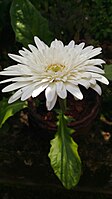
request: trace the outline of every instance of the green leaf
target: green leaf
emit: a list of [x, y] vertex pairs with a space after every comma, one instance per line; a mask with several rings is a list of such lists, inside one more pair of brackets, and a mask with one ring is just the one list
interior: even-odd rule
[[108, 65], [105, 65], [105, 76], [110, 80], [112, 80], [112, 64]]
[[52, 38], [52, 34], [49, 30], [48, 23], [47, 19], [44, 18], [37, 9], [33, 6], [29, 0], [13, 0], [10, 11], [11, 21], [12, 26], [16, 36], [17, 41], [21, 42], [24, 46], [26, 46], [30, 43], [33, 43], [33, 37], [37, 35], [41, 39], [47, 42], [47, 43], [51, 42]]
[[26, 107], [27, 107], [27, 102], [18, 101], [12, 104], [8, 104], [6, 97], [5, 99], [4, 97], [2, 101], [0, 101], [0, 128], [1, 128], [3, 124], [4, 124], [6, 120], [17, 112]]
[[76, 186], [76, 185], [79, 181], [81, 173], [81, 161], [77, 151], [78, 147], [70, 135], [71, 135], [73, 130], [67, 127], [67, 120], [63, 113], [60, 113], [59, 116], [58, 130], [53, 140], [51, 140], [51, 147], [49, 155], [48, 155], [50, 159], [52, 168], [53, 168], [54, 172], [58, 177], [61, 181], [64, 187], [68, 189], [70, 189]]

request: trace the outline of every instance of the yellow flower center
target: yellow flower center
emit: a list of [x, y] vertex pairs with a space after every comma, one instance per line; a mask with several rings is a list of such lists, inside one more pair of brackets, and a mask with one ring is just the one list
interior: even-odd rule
[[54, 72], [62, 71], [65, 67], [64, 65], [58, 64], [53, 64], [49, 65], [46, 69], [46, 71], [50, 70]]

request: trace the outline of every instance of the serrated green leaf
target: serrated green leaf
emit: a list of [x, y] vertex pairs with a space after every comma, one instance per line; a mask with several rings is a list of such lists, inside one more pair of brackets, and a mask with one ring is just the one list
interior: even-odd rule
[[110, 80], [112, 80], [112, 64], [108, 65], [105, 65], [105, 76]]
[[52, 34], [49, 30], [48, 23], [47, 19], [42, 16], [41, 15], [39, 11], [33, 6], [29, 0], [13, 0], [10, 11], [11, 21], [12, 26], [16, 36], [17, 41], [21, 42], [24, 46], [26, 46], [30, 43], [33, 43], [33, 37], [37, 35], [39, 37], [43, 40], [48, 43], [51, 42], [52, 38]]
[[12, 104], [8, 104], [6, 97], [5, 99], [4, 97], [2, 101], [0, 101], [0, 128], [1, 128], [3, 124], [4, 124], [6, 120], [17, 112], [26, 107], [27, 107], [27, 102], [18, 101]]
[[78, 146], [74, 141], [70, 135], [72, 134], [72, 129], [68, 128], [66, 124], [67, 121], [63, 113], [60, 113], [59, 117], [58, 130], [53, 140], [51, 140], [51, 147], [49, 155], [48, 155], [50, 159], [52, 168], [53, 168], [54, 172], [61, 181], [64, 187], [68, 189], [70, 189], [76, 186], [79, 181], [81, 173], [81, 161], [77, 151], [78, 147]]

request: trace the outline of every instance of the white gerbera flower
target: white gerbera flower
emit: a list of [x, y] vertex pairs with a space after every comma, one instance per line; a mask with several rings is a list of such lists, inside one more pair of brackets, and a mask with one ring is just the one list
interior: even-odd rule
[[55, 105], [58, 96], [64, 100], [67, 96], [67, 91], [71, 93], [74, 97], [80, 100], [83, 100], [83, 95], [79, 87], [81, 85], [88, 89], [89, 87], [93, 89], [101, 96], [101, 89], [97, 82], [98, 81], [108, 85], [109, 81], [103, 76], [104, 72], [101, 68], [96, 66], [100, 66], [105, 62], [101, 59], [90, 59], [93, 57], [101, 53], [101, 47], [93, 48], [93, 46], [89, 46], [84, 48], [85, 43], [80, 43], [79, 45], [75, 45], [75, 41], [71, 41], [68, 45], [64, 46], [62, 42], [56, 39], [51, 43], [50, 47], [49, 47], [35, 35], [34, 40], [37, 47], [32, 45], [28, 45], [30, 50], [25, 49], [18, 51], [20, 55], [10, 54], [9, 55], [12, 59], [19, 63], [18, 64], [5, 68], [4, 71], [0, 72], [0, 75], [17, 76], [3, 81], [0, 83], [14, 82], [5, 88], [1, 91], [6, 92], [17, 90], [11, 97], [8, 102], [11, 103], [21, 98], [22, 102], [27, 99], [32, 96], [32, 97], [36, 97], [45, 90], [46, 104], [48, 110], [51, 110]]

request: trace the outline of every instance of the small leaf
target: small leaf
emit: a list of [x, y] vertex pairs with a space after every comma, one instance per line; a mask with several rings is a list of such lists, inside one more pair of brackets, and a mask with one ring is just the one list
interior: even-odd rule
[[112, 80], [112, 64], [108, 65], [105, 65], [105, 76], [110, 80]]
[[40, 37], [40, 39], [44, 40], [49, 43], [52, 39], [52, 34], [49, 30], [48, 23], [47, 19], [44, 18], [37, 9], [33, 6], [29, 0], [13, 0], [10, 11], [11, 21], [12, 26], [14, 31], [15, 32], [17, 41], [21, 42], [24, 46], [26, 46], [30, 43], [33, 43], [33, 37], [36, 36]]
[[27, 102], [18, 101], [12, 104], [8, 104], [6, 97], [5, 99], [4, 97], [2, 101], [0, 101], [0, 128], [1, 128], [3, 124], [4, 124], [6, 120], [17, 112], [26, 107], [27, 107]]
[[64, 187], [65, 187], [68, 189], [70, 189], [76, 186], [76, 185], [79, 181], [81, 173], [81, 162], [80, 158], [78, 154], [77, 148], [78, 148], [77, 144], [75, 143], [70, 135], [71, 135], [73, 130], [67, 127], [67, 121], [63, 113], [60, 113], [59, 117], [58, 130], [53, 140], [51, 140], [51, 147], [49, 155], [48, 155], [50, 159], [52, 168], [53, 168], [54, 172], [58, 177], [61, 181]]

